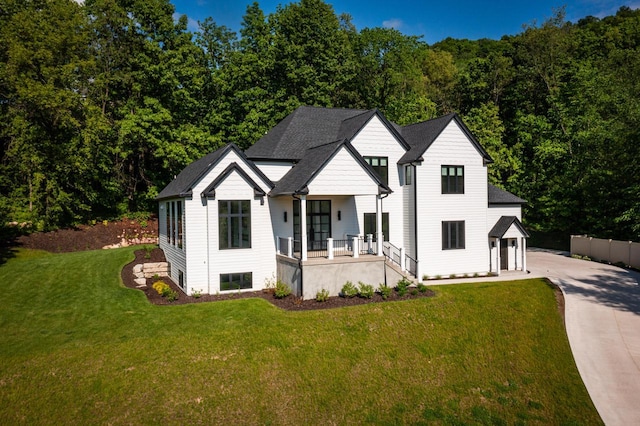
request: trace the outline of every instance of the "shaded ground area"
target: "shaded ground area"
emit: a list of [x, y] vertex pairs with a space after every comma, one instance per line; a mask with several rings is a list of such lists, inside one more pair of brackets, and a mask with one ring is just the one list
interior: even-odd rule
[[[198, 298], [186, 295], [168, 278], [161, 279], [180, 295], [177, 300], [171, 302], [157, 293], [151, 286], [160, 278], [149, 278], [147, 282], [147, 288], [139, 290], [144, 292], [150, 302], [159, 305], [171, 305], [208, 302], [246, 298], [262, 298], [283, 309], [299, 311], [303, 310], [324, 309], [373, 303], [383, 303], [395, 301], [434, 296], [436, 294], [428, 288], [425, 292], [420, 292], [416, 289], [410, 289], [406, 295], [400, 296], [394, 290], [386, 301], [378, 293], [369, 299], [357, 297], [350, 298], [330, 297], [326, 302], [319, 302], [315, 300], [302, 300], [292, 295], [281, 299], [276, 299], [271, 291], [240, 292], [221, 295], [202, 295]], [[141, 263], [160, 262], [165, 261], [164, 254], [159, 248], [152, 250], [137, 250], [135, 253], [136, 259], [124, 267], [121, 274], [123, 282], [127, 287], [137, 289], [133, 273], [133, 266]]]

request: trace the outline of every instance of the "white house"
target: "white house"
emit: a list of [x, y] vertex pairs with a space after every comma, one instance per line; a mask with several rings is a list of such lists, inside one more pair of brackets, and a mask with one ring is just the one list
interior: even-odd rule
[[393, 286], [400, 276], [427, 277], [499, 273], [503, 270], [526, 270], [526, 232], [521, 222], [521, 206], [525, 201], [488, 183], [487, 166], [493, 161], [456, 114], [402, 127], [388, 121], [380, 111], [299, 107], [244, 153], [232, 143], [187, 166], [158, 196], [160, 219], [160, 244], [170, 264], [170, 275], [188, 295], [195, 291], [211, 293], [262, 289], [274, 276], [288, 284], [299, 295], [310, 299], [323, 288], [336, 295], [346, 280], [377, 285], [386, 281]]

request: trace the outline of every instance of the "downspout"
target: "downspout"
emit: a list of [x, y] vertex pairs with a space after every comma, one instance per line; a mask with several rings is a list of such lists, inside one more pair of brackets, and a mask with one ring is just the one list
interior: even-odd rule
[[[298, 296], [302, 297], [304, 293], [303, 292], [303, 275], [302, 262], [301, 258], [302, 256], [302, 252], [300, 256], [297, 260], [298, 260], [298, 267], [300, 275], [300, 295]], [[292, 193], [292, 197], [297, 200], [301, 203], [301, 201], [299, 197], [294, 193], [293, 195]], [[292, 213], [292, 221], [294, 220], [293, 217], [293, 210]], [[293, 240], [294, 245], [295, 244], [295, 240]], [[301, 244], [301, 250], [302, 248], [302, 242]], [[302, 232], [300, 234], [302, 237]], [[301, 223], [300, 226], [302, 226]]]

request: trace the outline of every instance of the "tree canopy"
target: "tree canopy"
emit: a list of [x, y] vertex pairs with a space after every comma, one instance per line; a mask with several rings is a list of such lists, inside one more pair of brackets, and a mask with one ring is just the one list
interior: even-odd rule
[[386, 28], [355, 28], [349, 15], [338, 15], [324, 0], [301, 0], [281, 7], [267, 16], [256, 2], [247, 7], [239, 33], [217, 24], [214, 17], [201, 21], [197, 33], [188, 32], [186, 16], [174, 19], [175, 9], [168, 0], [86, 0], [83, 5], [71, 0], [0, 0], [0, 220], [31, 224], [34, 229], [48, 229], [143, 210], [155, 210], [154, 196], [188, 163], [230, 141], [246, 149], [298, 105], [355, 108], [378, 108], [395, 122], [405, 125], [456, 110], [496, 161], [488, 168], [491, 182], [529, 200], [524, 220], [531, 229], [639, 240], [640, 236], [640, 144], [640, 11], [622, 7], [613, 17], [587, 17], [575, 23], [566, 22], [562, 8], [544, 24], [526, 26], [520, 34], [496, 40], [460, 40], [449, 38], [430, 46], [419, 38]]

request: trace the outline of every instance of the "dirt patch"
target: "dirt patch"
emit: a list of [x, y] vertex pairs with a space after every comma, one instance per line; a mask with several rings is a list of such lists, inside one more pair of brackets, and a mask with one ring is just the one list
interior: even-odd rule
[[[170, 279], [166, 278], [153, 278], [147, 279], [147, 287], [139, 290], [144, 292], [150, 302], [157, 305], [173, 305], [210, 302], [248, 298], [263, 298], [281, 309], [296, 311], [326, 309], [374, 303], [382, 303], [428, 297], [432, 297], [436, 294], [428, 288], [424, 293], [411, 288], [406, 295], [401, 296], [394, 290], [386, 301], [378, 293], [369, 299], [357, 297], [350, 298], [336, 297], [330, 297], [326, 302], [319, 302], [315, 300], [303, 300], [292, 295], [281, 299], [276, 299], [271, 291], [262, 291], [229, 293], [218, 295], [202, 295], [198, 297], [187, 295]], [[150, 251], [142, 250], [135, 251], [135, 260], [125, 266], [121, 274], [123, 282], [129, 288], [137, 289], [137, 285], [134, 280], [133, 268], [136, 264], [165, 261], [164, 252], [157, 248]], [[178, 299], [172, 302], [161, 296], [152, 288], [153, 283], [160, 279], [170, 286], [172, 290], [178, 293]]]
[[40, 232], [18, 237], [15, 241], [15, 245], [30, 249], [38, 249], [56, 253], [101, 249], [106, 246], [129, 245], [140, 243], [143, 239], [157, 243], [158, 231], [158, 222], [157, 217], [152, 217], [146, 220], [140, 221], [126, 219], [100, 222], [93, 225], [81, 225], [74, 228], [62, 229], [49, 232]]

